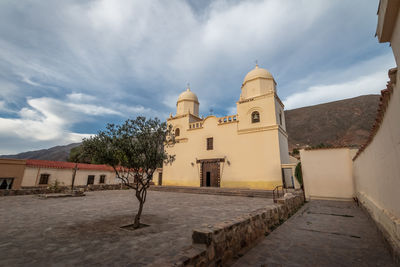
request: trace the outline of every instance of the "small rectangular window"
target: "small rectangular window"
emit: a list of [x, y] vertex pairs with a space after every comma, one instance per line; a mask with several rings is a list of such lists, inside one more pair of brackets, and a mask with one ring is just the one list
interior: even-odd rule
[[207, 150], [213, 150], [213, 138], [207, 138]]
[[99, 183], [101, 184], [105, 183], [105, 177], [107, 176], [103, 175], [100, 175], [100, 178]]
[[51, 175], [47, 174], [41, 174], [39, 182], [39, 184], [48, 184], [49, 176]]
[[89, 185], [94, 184], [94, 180], [95, 176], [93, 175], [89, 175], [87, 181], [87, 185]]
[[279, 116], [280, 125], [282, 125], [282, 114], [280, 111]]

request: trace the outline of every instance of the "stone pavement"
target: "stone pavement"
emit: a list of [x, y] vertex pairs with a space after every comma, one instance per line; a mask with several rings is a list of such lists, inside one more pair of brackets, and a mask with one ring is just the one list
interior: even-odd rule
[[137, 203], [133, 190], [114, 190], [106, 191], [87, 192], [85, 197], [69, 198], [59, 198], [41, 199], [35, 195], [0, 197], [0, 266], [47, 266], [51, 265], [64, 266], [81, 265], [124, 266], [143, 266], [161, 258], [170, 258], [191, 244], [192, 229], [205, 224], [214, 224], [273, 204], [271, 199], [193, 194], [149, 191], [145, 205], [142, 222], [151, 226], [134, 231], [124, 230], [119, 227], [132, 223], [134, 214], [137, 209]]
[[313, 200], [305, 205], [292, 217], [234, 263], [234, 266], [388, 266], [396, 266], [391, 257], [381, 237], [373, 223], [354, 202], [324, 201]]

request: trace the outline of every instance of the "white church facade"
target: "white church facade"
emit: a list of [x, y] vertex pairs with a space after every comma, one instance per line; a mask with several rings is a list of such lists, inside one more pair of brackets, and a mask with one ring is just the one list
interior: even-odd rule
[[199, 102], [197, 97], [189, 88], [178, 97], [176, 115], [168, 118], [167, 123], [172, 126], [175, 134], [176, 144], [165, 148], [169, 154], [175, 155], [175, 162], [163, 165], [162, 185], [189, 186], [201, 186], [262, 189], [273, 189], [277, 186], [284, 184], [289, 187], [293, 186], [294, 182], [290, 163], [288, 149], [288, 137], [285, 124], [284, 107], [276, 92], [276, 83], [270, 72], [257, 66], [246, 75], [242, 85], [240, 97], [237, 103], [237, 114], [223, 117], [209, 116], [203, 119], [199, 117]]

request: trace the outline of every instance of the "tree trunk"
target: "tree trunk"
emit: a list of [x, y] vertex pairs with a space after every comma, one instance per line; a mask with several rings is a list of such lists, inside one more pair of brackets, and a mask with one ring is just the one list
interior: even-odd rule
[[143, 200], [138, 198], [139, 202], [140, 202], [139, 207], [139, 209], [136, 215], [135, 215], [133, 227], [134, 228], [136, 229], [140, 227], [140, 219], [143, 208], [144, 203]]
[[78, 163], [75, 163], [75, 165], [73, 173], [71, 187], [71, 191], [75, 190], [74, 189], [75, 178], [78, 167]]

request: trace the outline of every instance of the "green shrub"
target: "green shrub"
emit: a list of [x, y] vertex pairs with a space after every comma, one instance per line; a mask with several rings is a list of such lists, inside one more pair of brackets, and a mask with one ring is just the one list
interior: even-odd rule
[[301, 162], [299, 162], [296, 167], [295, 170], [295, 176], [300, 185], [303, 185], [302, 171]]

